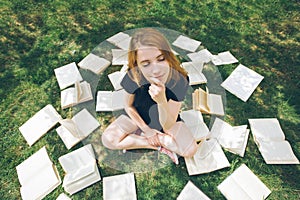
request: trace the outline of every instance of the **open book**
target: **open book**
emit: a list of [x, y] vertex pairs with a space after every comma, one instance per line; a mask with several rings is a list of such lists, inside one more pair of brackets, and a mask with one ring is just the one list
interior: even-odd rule
[[219, 118], [216, 118], [210, 131], [211, 137], [217, 139], [220, 145], [224, 148], [231, 152], [239, 155], [242, 157], [244, 156], [249, 134], [250, 131], [247, 129], [247, 125], [233, 126], [232, 126]]
[[135, 181], [134, 177], [134, 173], [128, 173], [126, 174], [116, 175], [103, 178], [103, 199], [106, 200], [125, 200], [123, 199], [130, 200], [135, 200], [137, 199]]
[[92, 100], [93, 98], [93, 97], [90, 84], [88, 82], [84, 81], [82, 82], [77, 82], [75, 83], [75, 87], [68, 88], [62, 91], [61, 92], [61, 105], [62, 109], [68, 108], [78, 104], [81, 103]]
[[126, 74], [126, 72], [124, 71], [115, 71], [115, 72], [108, 74], [108, 77], [113, 86], [115, 90], [119, 90], [124, 88], [120, 85], [120, 84], [123, 78]]
[[214, 94], [210, 94], [208, 89], [206, 86], [206, 93], [203, 89], [199, 88], [195, 90], [192, 94], [193, 108], [195, 110], [199, 110], [203, 113], [208, 114], [210, 114], [222, 116], [224, 115], [224, 111], [222, 99], [221, 95]]
[[246, 102], [259, 84], [263, 79], [264, 77], [252, 70], [240, 64], [240, 65], [236, 68], [234, 70], [221, 85], [222, 87], [245, 102]]
[[251, 131], [253, 135], [255, 141], [264, 159], [267, 164], [299, 164], [299, 160], [297, 158], [294, 154], [291, 146], [289, 142], [285, 139], [285, 135], [281, 128], [279, 121], [275, 118], [259, 118], [257, 119], [248, 119], [250, 126]]
[[104, 58], [102, 58], [91, 53], [90, 53], [83, 59], [78, 63], [78, 66], [83, 69], [87, 69], [98, 75], [104, 71], [111, 63], [111, 62]]
[[68, 149], [72, 148], [73, 146], [85, 138], [94, 131], [100, 126], [99, 122], [85, 109], [82, 110], [72, 117], [72, 119], [64, 119], [59, 121], [61, 125], [56, 130], [56, 131]]
[[188, 73], [189, 79], [190, 81], [190, 85], [195, 85], [205, 83], [207, 83], [207, 80], [205, 76], [202, 72], [203, 67], [203, 63], [201, 62], [184, 62], [183, 61], [182, 66]]
[[210, 200], [210, 198], [205, 195], [201, 190], [190, 181], [188, 181], [188, 182], [183, 189], [179, 195], [176, 200], [191, 200], [195, 199], [202, 200]]
[[200, 51], [187, 54], [188, 57], [194, 62], [200, 62], [207, 63], [211, 61], [213, 57], [213, 54], [209, 51], [207, 49], [204, 49], [200, 50]]
[[209, 134], [209, 130], [206, 124], [204, 123], [203, 118], [201, 112], [194, 110], [185, 110], [187, 111], [182, 111], [180, 114], [180, 116], [183, 120], [192, 133], [196, 141], [199, 141], [205, 139]]
[[20, 191], [21, 193], [22, 199], [27, 200], [41, 199], [54, 190], [58, 186], [62, 183], [58, 172], [55, 165], [52, 162], [49, 157], [45, 146], [39, 150], [24, 161], [16, 167], [18, 178], [21, 185]]
[[59, 158], [59, 161], [65, 172], [66, 173], [63, 180], [63, 186], [66, 192], [67, 192], [71, 195], [101, 180], [101, 177], [97, 165], [93, 149], [91, 144], [88, 144], [76, 150], [64, 155]]
[[239, 61], [229, 52], [231, 51], [224, 51], [226, 52], [222, 52], [217, 55], [213, 55], [212, 60], [213, 64], [216, 65], [221, 65], [237, 63]]
[[75, 62], [73, 62], [71, 63], [58, 68], [54, 69], [55, 75], [58, 82], [58, 84], [61, 90], [66, 88], [74, 84], [79, 81], [79, 82], [83, 80], [83, 79], [79, 71]]
[[182, 35], [180, 35], [172, 44], [177, 47], [182, 48], [180, 49], [186, 50], [191, 52], [195, 52], [199, 46], [200, 46], [201, 42], [190, 38]]
[[111, 50], [112, 52], [112, 65], [127, 65], [128, 63], [128, 50], [117, 49], [113, 49]]
[[97, 94], [96, 111], [115, 111], [119, 110], [124, 109], [125, 97], [125, 90], [123, 89], [116, 91], [98, 91]]
[[35, 114], [20, 127], [19, 128], [20, 131], [23, 136], [29, 145], [31, 146], [39, 139], [45, 134], [61, 120], [62, 118], [51, 104], [48, 104], [40, 110]]
[[267, 198], [271, 192], [261, 180], [244, 164], [243, 164], [239, 167], [230, 175], [219, 185], [218, 184], [218, 188], [223, 195], [229, 200], [262, 200]]
[[108, 41], [118, 47], [122, 49], [127, 50], [129, 49], [129, 45], [130, 45], [131, 38], [128, 34], [121, 32], [118, 33], [107, 39], [107, 41]]
[[196, 153], [193, 157], [189, 158], [185, 157], [185, 161], [189, 175], [194, 175], [207, 173], [231, 166], [225, 155], [221, 147], [218, 142], [214, 139], [209, 139], [211, 140], [207, 140], [200, 143], [198, 149]]

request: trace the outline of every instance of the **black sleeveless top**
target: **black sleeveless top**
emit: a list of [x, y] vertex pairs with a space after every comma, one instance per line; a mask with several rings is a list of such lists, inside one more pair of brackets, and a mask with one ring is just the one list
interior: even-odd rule
[[[138, 113], [147, 125], [151, 128], [162, 131], [162, 127], [159, 121], [158, 107], [156, 102], [152, 99], [148, 91], [151, 84], [142, 76], [141, 85], [140, 87], [136, 82], [131, 79], [129, 75], [130, 71], [129, 70], [122, 80], [121, 85], [124, 89], [127, 92], [135, 95], [133, 105], [136, 109]], [[166, 97], [168, 102], [171, 99], [178, 102], [183, 101], [187, 92], [189, 84], [189, 80], [188, 77], [186, 78], [178, 72], [176, 71], [179, 75], [180, 79], [176, 82], [175, 80], [171, 79], [166, 85]], [[176, 121], [181, 121], [179, 114]]]

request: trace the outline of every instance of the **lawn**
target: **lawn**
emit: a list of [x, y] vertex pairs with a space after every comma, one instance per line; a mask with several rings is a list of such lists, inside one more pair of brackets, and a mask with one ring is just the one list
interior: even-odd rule
[[[51, 158], [56, 165], [62, 178], [64, 173], [58, 161], [59, 157], [83, 145], [83, 142], [68, 151], [54, 129], [49, 132], [30, 148], [17, 129], [35, 113], [47, 104], [52, 104], [64, 118], [72, 116], [73, 108], [62, 110], [60, 106], [60, 91], [54, 73], [54, 69], [72, 62], [79, 62], [98, 45], [107, 38], [119, 32], [144, 27], [157, 27], [175, 30], [199, 41], [214, 54], [229, 50], [244, 65], [264, 76], [264, 79], [247, 102], [243, 102], [230, 93], [226, 93], [226, 121], [232, 125], [248, 124], [248, 118], [260, 118], [271, 117], [278, 118], [287, 139], [290, 143], [296, 156], [300, 159], [300, 69], [300, 58], [299, 54], [300, 44], [300, 20], [299, 16], [300, 4], [298, 0], [244, 0], [166, 1], [162, 0], [146, 1], [93, 0], [89, 1], [70, 0], [66, 1], [18, 0], [12, 1], [0, 0], [0, 90], [1, 102], [0, 107], [1, 159], [1, 184], [0, 199], [20, 199], [19, 184], [15, 167], [43, 146], [45, 145]], [[272, 192], [268, 199], [300, 199], [300, 165], [266, 165], [250, 133], [246, 152], [243, 158], [225, 151], [231, 166], [211, 173], [192, 176], [188, 175], [184, 159], [180, 158], [179, 166], [168, 164], [151, 171], [135, 173], [138, 199], [175, 199], [189, 179], [212, 199], [225, 199], [216, 187], [243, 162], [261, 179]], [[72, 196], [72, 199], [102, 199], [102, 181]], [[102, 177], [125, 173], [125, 172], [109, 166], [107, 162], [98, 162]], [[225, 65], [218, 68], [224, 80], [237, 65]], [[97, 118], [104, 128], [109, 122], [111, 115], [97, 113]], [[64, 189], [60, 185], [44, 199], [55, 199]], [[104, 77], [99, 79], [98, 87], [107, 81]]]

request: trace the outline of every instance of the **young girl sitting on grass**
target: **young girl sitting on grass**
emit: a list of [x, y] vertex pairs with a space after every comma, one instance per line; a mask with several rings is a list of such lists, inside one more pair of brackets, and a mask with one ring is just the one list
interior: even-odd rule
[[136, 32], [132, 38], [130, 44], [130, 49], [128, 53], [128, 72], [120, 83], [126, 92], [125, 109], [127, 115], [121, 115], [105, 129], [102, 135], [102, 142], [104, 146], [110, 149], [138, 149], [142, 148], [159, 150], [158, 151], [168, 155], [174, 163], [178, 164], [177, 154], [184, 157], [190, 157], [194, 155], [197, 150], [197, 144], [192, 134], [180, 117], [179, 112], [187, 91], [189, 84], [187, 73], [180, 65], [179, 61], [173, 53], [169, 43], [163, 35], [155, 29], [149, 28], [144, 28]]

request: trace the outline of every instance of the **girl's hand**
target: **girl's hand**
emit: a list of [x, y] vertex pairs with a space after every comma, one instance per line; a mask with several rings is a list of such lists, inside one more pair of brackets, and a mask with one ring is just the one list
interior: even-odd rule
[[158, 104], [166, 103], [167, 101], [165, 93], [165, 86], [161, 81], [156, 78], [151, 78], [151, 79], [153, 82], [150, 86], [148, 91], [152, 99]]
[[143, 130], [143, 131], [150, 145], [154, 146], [156, 147], [161, 146], [158, 136], [158, 135], [160, 132], [154, 129], [149, 128], [145, 130]]

